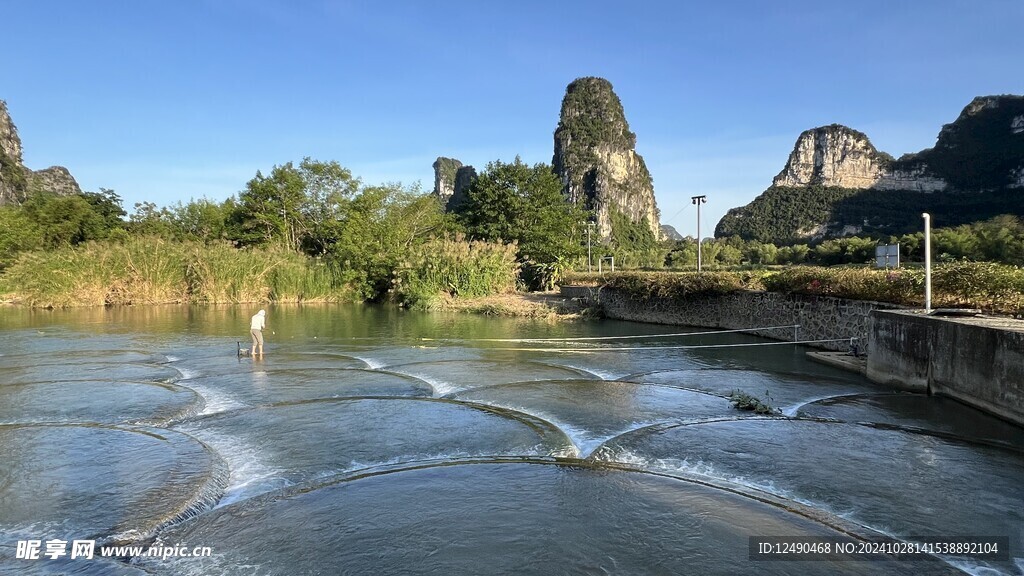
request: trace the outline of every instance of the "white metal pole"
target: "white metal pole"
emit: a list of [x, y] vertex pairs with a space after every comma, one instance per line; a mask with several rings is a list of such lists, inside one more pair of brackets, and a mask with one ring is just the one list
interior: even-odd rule
[[931, 312], [931, 244], [930, 231], [931, 225], [929, 213], [923, 213], [924, 225], [924, 246], [925, 268], [925, 312]]
[[701, 195], [692, 197], [691, 196], [692, 203], [697, 206], [697, 239], [698, 257], [697, 268], [698, 272], [702, 270], [702, 248], [701, 243], [700, 220], [700, 207], [702, 203], [706, 203], [706, 195]]
[[699, 273], [702, 268], [702, 245], [701, 241], [700, 220], [700, 203], [697, 203], [697, 232], [698, 254], [698, 260], [697, 267]]
[[587, 229], [588, 235], [588, 273], [592, 272], [592, 267], [591, 244], [591, 235], [592, 225], [588, 223]]

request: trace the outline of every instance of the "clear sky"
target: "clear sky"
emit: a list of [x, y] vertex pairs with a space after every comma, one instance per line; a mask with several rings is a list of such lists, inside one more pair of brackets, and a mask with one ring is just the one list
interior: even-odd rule
[[878, 148], [896, 156], [931, 146], [942, 124], [951, 122], [975, 95], [1024, 93], [1024, 1], [1019, 0], [622, 2], [588, 1], [371, 2], [260, 0], [90, 1], [0, 0], [0, 18], [5, 55], [0, 72], [0, 99], [6, 99], [24, 144], [26, 165], [37, 170], [55, 164], [67, 166], [86, 190], [111, 188], [123, 197], [127, 211], [143, 199], [164, 205], [201, 197], [221, 200], [239, 191], [257, 171], [307, 156], [339, 162], [368, 183], [420, 181], [425, 189], [433, 188], [432, 161], [441, 154], [481, 168], [491, 159], [551, 162], [554, 131], [565, 86], [579, 76], [600, 76], [612, 81], [654, 179], [662, 220], [687, 235], [695, 232], [695, 214], [688, 197], [706, 193], [702, 232], [707, 236], [727, 209], [747, 203], [764, 190], [783, 166], [798, 134], [806, 129], [835, 122], [866, 132]]

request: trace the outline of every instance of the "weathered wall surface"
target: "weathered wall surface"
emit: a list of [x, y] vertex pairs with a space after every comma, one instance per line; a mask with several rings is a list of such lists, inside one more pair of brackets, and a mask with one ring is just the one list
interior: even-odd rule
[[873, 327], [869, 340], [868, 377], [877, 382], [896, 385], [908, 389], [946, 395], [1024, 426], [1024, 321], [1010, 319], [933, 317], [910, 311], [877, 311], [872, 313]]
[[599, 303], [605, 315], [609, 318], [662, 324], [672, 324], [725, 329], [741, 329], [800, 324], [799, 331], [795, 333], [792, 328], [749, 332], [758, 335], [781, 340], [793, 341], [795, 335], [800, 341], [842, 339], [842, 342], [821, 343], [813, 345], [821, 349], [847, 351], [850, 337], [859, 338], [862, 345], [867, 342], [870, 331], [870, 311], [877, 309], [892, 309], [896, 306], [882, 303], [847, 300], [837, 298], [765, 292], [742, 292], [683, 300], [656, 298], [646, 302], [640, 302], [616, 290], [566, 286], [562, 288], [563, 296], [571, 298], [585, 298]]

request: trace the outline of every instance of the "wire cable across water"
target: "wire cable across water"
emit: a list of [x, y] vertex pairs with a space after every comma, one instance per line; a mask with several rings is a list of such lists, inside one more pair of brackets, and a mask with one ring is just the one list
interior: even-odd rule
[[450, 341], [489, 342], [561, 342], [584, 341], [599, 341], [633, 339], [665, 338], [670, 337], [699, 336], [717, 334], [752, 332], [779, 329], [799, 328], [800, 324], [790, 325], [774, 326], [744, 329], [736, 329], [694, 332], [614, 336], [585, 337], [549, 338], [493, 338], [471, 339], [437, 338], [420, 338], [421, 341]]
[[817, 344], [822, 343], [849, 342], [858, 338], [847, 338], [793, 341], [788, 341], [756, 343], [721, 344], [699, 345], [654, 346], [610, 347], [578, 348], [535, 348], [513, 347], [487, 348], [487, 350], [500, 351], [552, 352], [565, 353], [590, 353], [632, 351], [665, 350], [706, 349], [725, 348], [769, 346]]

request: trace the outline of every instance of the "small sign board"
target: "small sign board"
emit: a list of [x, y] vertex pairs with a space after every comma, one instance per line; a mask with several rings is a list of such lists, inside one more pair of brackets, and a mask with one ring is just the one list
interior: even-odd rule
[[876, 260], [876, 267], [881, 268], [898, 268], [900, 265], [900, 245], [898, 244], [883, 244], [876, 246], [875, 254]]

